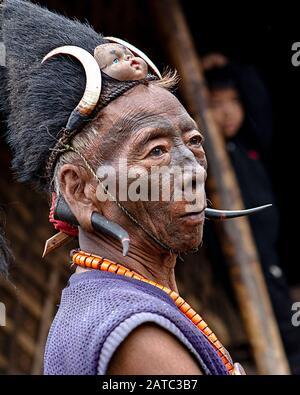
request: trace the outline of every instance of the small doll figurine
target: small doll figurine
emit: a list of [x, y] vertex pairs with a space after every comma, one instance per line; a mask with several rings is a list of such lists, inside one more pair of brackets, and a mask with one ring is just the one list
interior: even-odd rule
[[146, 62], [142, 58], [137, 56], [131, 51], [123, 45], [115, 43], [107, 43], [99, 46], [95, 48], [94, 56], [102, 72], [115, 79], [120, 81], [137, 80], [141, 79], [146, 78], [148, 71], [148, 66]]

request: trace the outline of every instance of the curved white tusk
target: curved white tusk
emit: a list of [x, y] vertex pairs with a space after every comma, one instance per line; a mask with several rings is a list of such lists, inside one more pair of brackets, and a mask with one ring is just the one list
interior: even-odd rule
[[77, 106], [73, 111], [69, 119], [68, 124], [72, 125], [71, 117], [77, 113], [78, 116], [78, 112], [81, 117], [86, 117], [92, 113], [96, 106], [100, 97], [102, 85], [102, 81], [101, 72], [99, 67], [94, 57], [87, 51], [77, 46], [63, 46], [54, 49], [50, 52], [43, 58], [42, 63], [43, 63], [50, 58], [57, 55], [62, 54], [70, 55], [78, 59], [84, 68], [86, 76], [86, 85], [84, 93], [80, 101]]
[[272, 204], [268, 204], [266, 205], [260, 206], [249, 209], [239, 210], [219, 210], [207, 208], [205, 210], [205, 214], [207, 218], [216, 219], [221, 219], [219, 220], [234, 218], [248, 215], [253, 214], [272, 206]]
[[130, 50], [136, 55], [143, 59], [157, 76], [161, 79], [162, 79], [162, 76], [158, 69], [155, 65], [146, 54], [133, 45], [121, 39], [109, 36], [108, 37], [104, 37], [104, 39], [106, 39], [112, 42], [120, 44], [124, 46]]

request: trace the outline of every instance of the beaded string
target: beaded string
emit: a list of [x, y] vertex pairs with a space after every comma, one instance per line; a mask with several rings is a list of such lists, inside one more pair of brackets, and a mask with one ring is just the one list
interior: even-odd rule
[[229, 373], [230, 374], [234, 374], [234, 367], [230, 357], [225, 349], [217, 337], [208, 326], [201, 316], [178, 294], [174, 291], [155, 282], [147, 279], [136, 273], [108, 259], [82, 251], [80, 251], [73, 254], [72, 259], [73, 263], [79, 266], [114, 273], [139, 280], [147, 283], [159, 288], [168, 294], [182, 313], [203, 333], [215, 349], [225, 365]]

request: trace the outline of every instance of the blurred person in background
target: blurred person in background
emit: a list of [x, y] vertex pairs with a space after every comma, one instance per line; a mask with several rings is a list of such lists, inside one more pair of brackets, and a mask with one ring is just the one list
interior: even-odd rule
[[[272, 139], [272, 115], [270, 97], [263, 82], [254, 67], [231, 62], [224, 55], [217, 53], [212, 53], [203, 57], [203, 66], [209, 93], [208, 102], [215, 122], [226, 143], [226, 148], [238, 181], [245, 206], [250, 207], [267, 203], [272, 203], [273, 207], [258, 216], [253, 216], [249, 218], [252, 231], [260, 259], [263, 272], [284, 345], [293, 373], [300, 374], [300, 329], [292, 326], [291, 319], [291, 310], [292, 302], [283, 269], [280, 263], [277, 248], [280, 225], [279, 214], [269, 172], [270, 168], [270, 151]], [[215, 242], [210, 239], [210, 245]]]

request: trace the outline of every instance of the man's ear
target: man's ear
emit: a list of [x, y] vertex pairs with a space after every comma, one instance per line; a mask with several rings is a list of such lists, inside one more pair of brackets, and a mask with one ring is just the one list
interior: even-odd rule
[[60, 191], [80, 225], [83, 229], [90, 232], [92, 231], [91, 220], [92, 211], [99, 211], [99, 207], [96, 207], [95, 201], [96, 195], [95, 187], [93, 186], [91, 178], [87, 171], [81, 167], [70, 164], [63, 164], [59, 171], [59, 179]]

